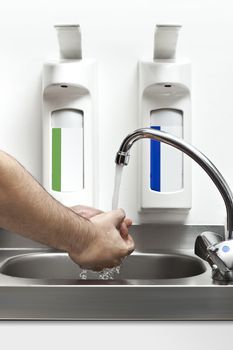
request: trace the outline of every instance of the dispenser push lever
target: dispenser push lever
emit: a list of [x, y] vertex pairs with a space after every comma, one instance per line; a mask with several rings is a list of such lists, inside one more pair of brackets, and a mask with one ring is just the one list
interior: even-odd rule
[[181, 25], [163, 24], [157, 24], [156, 27], [154, 38], [154, 60], [157, 59], [174, 59], [176, 56], [176, 49], [178, 38], [179, 30], [180, 30], [182, 26]]
[[82, 59], [82, 53], [81, 36], [81, 32], [80, 25], [55, 25], [55, 29], [57, 30], [58, 44], [59, 44], [60, 58], [63, 59]]

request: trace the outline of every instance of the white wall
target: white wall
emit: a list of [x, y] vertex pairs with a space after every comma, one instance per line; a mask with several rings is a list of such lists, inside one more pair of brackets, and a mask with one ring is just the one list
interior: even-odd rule
[[[199, 323], [191, 322], [122, 322], [61, 322], [57, 323], [47, 322], [26, 322], [22, 323], [16, 322], [9, 324], [1, 324], [1, 347], [8, 350], [18, 349], [27, 350], [112, 350], [197, 350], [211, 349], [212, 350], [228, 349], [232, 349], [232, 327], [230, 322], [203, 322]], [[20, 344], [23, 344], [21, 348]]]
[[[219, 168], [233, 187], [232, 137], [233, 127], [232, 95], [233, 91], [233, 41], [232, 34], [233, 12], [231, 1], [203, 0], [97, 0], [19, 0], [2, 0], [0, 4], [0, 111], [0, 147], [12, 154], [26, 166], [37, 178], [41, 181], [41, 69], [43, 61], [57, 56], [56, 36], [52, 25], [56, 23], [81, 23], [83, 35], [83, 51], [85, 56], [98, 58], [99, 64], [100, 144], [100, 168], [100, 206], [107, 211], [110, 207], [114, 172], [114, 156], [123, 136], [137, 127], [137, 103], [136, 66], [138, 58], [152, 55], [154, 27], [156, 23], [177, 22], [183, 24], [179, 45], [179, 54], [190, 57], [193, 63], [193, 143], [211, 158]], [[194, 165], [193, 170], [193, 208], [187, 218], [187, 223], [196, 223], [219, 224], [224, 222], [225, 210], [218, 193], [205, 174]], [[133, 150], [131, 163], [124, 174], [120, 204], [134, 220], [137, 220], [135, 170], [136, 172], [136, 150]], [[157, 322], [153, 327], [154, 335], [150, 336], [151, 344], [156, 345], [156, 331], [166, 333], [167, 327], [165, 323], [159, 326]], [[112, 339], [119, 337], [123, 327], [109, 327], [107, 331]], [[184, 329], [191, 337], [202, 329], [202, 325], [195, 324]], [[101, 339], [105, 325], [89, 328], [96, 338]], [[171, 326], [168, 332], [175, 337], [172, 345], [179, 345], [181, 335], [175, 336], [178, 329]], [[206, 327], [206, 338], [212, 339], [212, 327]], [[131, 341], [123, 331], [124, 345], [130, 346]], [[138, 325], [131, 325], [131, 332], [137, 334], [139, 330]], [[72, 340], [78, 339], [78, 329], [72, 325], [75, 335]], [[36, 328], [31, 327], [30, 332], [39, 338]], [[69, 326], [63, 327], [64, 333], [68, 335]], [[161, 337], [159, 337], [160, 345], [164, 349]], [[225, 342], [229, 333], [225, 333]]]
[[[99, 146], [100, 156], [100, 207], [106, 210], [110, 210], [114, 173], [114, 161], [115, 153], [123, 137], [137, 127], [137, 97], [136, 67], [138, 58], [152, 56], [154, 27], [156, 23], [177, 22], [183, 24], [179, 45], [179, 56], [189, 56], [193, 63], [193, 143], [207, 154], [216, 164], [233, 186], [233, 164], [230, 160], [232, 144], [231, 137], [233, 127], [232, 94], [233, 80], [233, 50], [231, 30], [233, 15], [230, 1], [200, 0], [185, 1], [179, 0], [137, 0], [133, 1], [125, 0], [111, 1], [103, 0], [93, 1], [89, 0], [39, 1], [20, 0], [22, 1], [5, 1], [0, 3], [0, 28], [1, 56], [0, 75], [1, 79], [0, 92], [1, 97], [0, 102], [1, 113], [0, 122], [0, 147], [14, 155], [41, 181], [41, 69], [43, 61], [58, 57], [56, 35], [52, 26], [56, 23], [80, 23], [82, 27], [84, 56], [97, 58], [99, 62], [99, 135], [101, 142]], [[186, 219], [187, 223], [209, 223], [218, 224], [224, 222], [224, 206], [217, 191], [202, 170], [195, 165], [193, 169], [193, 208]], [[134, 147], [130, 164], [124, 171], [120, 204], [134, 220], [138, 222], [135, 172], [137, 168], [137, 153]], [[154, 219], [173, 220], [178, 218], [154, 215]]]

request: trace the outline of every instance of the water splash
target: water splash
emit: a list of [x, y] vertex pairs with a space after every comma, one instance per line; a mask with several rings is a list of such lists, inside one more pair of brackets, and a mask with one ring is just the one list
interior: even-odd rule
[[118, 267], [110, 268], [106, 268], [99, 272], [99, 279], [106, 280], [115, 279], [117, 274], [121, 273], [120, 272], [120, 266], [116, 266]]
[[87, 270], [86, 269], [82, 269], [79, 275], [80, 279], [82, 280], [86, 280], [88, 278], [87, 274]]
[[[92, 275], [94, 274], [92, 273], [96, 273], [96, 278], [102, 280], [112, 280], [116, 278], [116, 277], [120, 272], [120, 266], [112, 268], [106, 268], [99, 272], [95, 272], [91, 271]], [[87, 280], [88, 278], [88, 270], [84, 269], [82, 269], [79, 275], [79, 278], [82, 280]]]

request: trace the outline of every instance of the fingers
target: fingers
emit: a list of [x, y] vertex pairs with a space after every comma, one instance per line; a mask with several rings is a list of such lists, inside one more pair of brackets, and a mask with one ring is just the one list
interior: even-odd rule
[[121, 236], [123, 239], [127, 238], [128, 234], [128, 228], [125, 222], [126, 221], [122, 222], [120, 225], [120, 229], [119, 227]]
[[117, 228], [121, 227], [120, 226], [120, 225], [125, 218], [125, 213], [123, 209], [117, 209], [112, 211], [111, 211], [107, 213], [108, 217], [111, 221], [113, 225]]
[[133, 239], [131, 235], [128, 235], [127, 240], [124, 242], [127, 244], [128, 254], [126, 255], [130, 255], [135, 249], [135, 244]]
[[125, 218], [125, 220], [124, 221], [127, 226], [128, 227], [132, 225], [132, 220], [129, 218]]
[[128, 229], [132, 224], [132, 220], [128, 218], [125, 218], [123, 222], [120, 225], [120, 233], [123, 239], [127, 238], [129, 233], [128, 230]]

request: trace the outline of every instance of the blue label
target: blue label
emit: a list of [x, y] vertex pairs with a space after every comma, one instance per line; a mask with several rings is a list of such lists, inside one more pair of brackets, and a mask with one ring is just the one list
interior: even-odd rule
[[[161, 190], [161, 144], [159, 141], [155, 140], [151, 140], [150, 149], [150, 186], [151, 190], [157, 191], [160, 192]], [[160, 130], [162, 128], [159, 126], [151, 126], [152, 129]]]
[[226, 253], [230, 251], [230, 247], [225, 245], [225, 246], [222, 247], [222, 251]]

